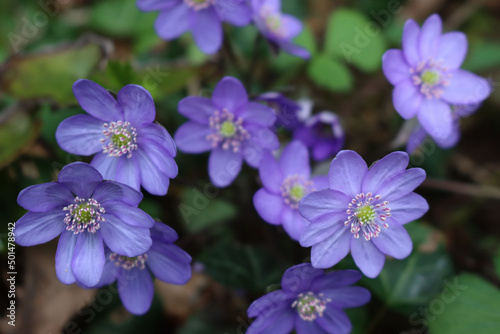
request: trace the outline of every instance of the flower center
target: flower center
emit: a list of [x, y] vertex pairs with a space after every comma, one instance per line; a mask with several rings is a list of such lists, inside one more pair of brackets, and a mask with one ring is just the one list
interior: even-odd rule
[[266, 5], [261, 8], [260, 15], [263, 20], [267, 29], [279, 38], [286, 38], [287, 32], [283, 24], [282, 17], [280, 13], [275, 11], [271, 8]]
[[427, 61], [422, 61], [414, 68], [410, 68], [410, 73], [413, 74], [412, 78], [414, 85], [419, 86], [421, 93], [425, 95], [428, 98], [439, 98], [443, 93], [443, 87], [447, 86], [451, 77], [446, 67], [441, 66], [441, 62], [435, 62], [432, 58]]
[[127, 158], [131, 158], [133, 150], [137, 150], [137, 138], [136, 129], [130, 125], [130, 122], [117, 121], [119, 122], [104, 123], [103, 126], [105, 129], [103, 131], [105, 138], [101, 139], [101, 142], [104, 143], [108, 140], [107, 144], [102, 146], [103, 150], [103, 153], [108, 153], [109, 156], [114, 157], [119, 157], [127, 153]]
[[78, 197], [75, 197], [74, 203], [63, 208], [63, 211], [68, 211], [64, 219], [66, 225], [66, 230], [72, 231], [76, 234], [87, 231], [94, 234], [100, 227], [100, 222], [105, 222], [105, 218], [101, 214], [105, 213], [105, 209], [95, 200], [91, 198], [89, 199], [82, 199]]
[[313, 182], [302, 176], [297, 175], [293, 175], [286, 178], [283, 182], [281, 187], [282, 197], [284, 198], [284, 202], [292, 208], [297, 210], [298, 204], [303, 197], [313, 191]]
[[299, 294], [297, 299], [293, 302], [292, 307], [296, 309], [299, 315], [303, 320], [308, 321], [314, 321], [318, 316], [322, 317], [324, 312], [326, 309], [327, 303], [331, 301], [330, 299], [324, 299], [322, 293], [316, 295], [312, 292], [308, 292], [305, 294]]
[[381, 195], [372, 196], [370, 192], [365, 195], [364, 193], [358, 194], [351, 201], [346, 212], [348, 215], [347, 219], [344, 223], [345, 226], [351, 226], [351, 231], [356, 239], [359, 238], [359, 233], [361, 232], [366, 240], [368, 241], [372, 238], [377, 238], [381, 231], [381, 225], [385, 228], [389, 227], [386, 221], [387, 217], [391, 217], [390, 208], [387, 206], [390, 202], [381, 200]]
[[215, 0], [184, 0], [185, 4], [189, 7], [197, 11], [208, 8], [209, 7], [214, 4], [215, 4]]
[[242, 126], [243, 120], [239, 118], [235, 120], [235, 115], [230, 112], [227, 109], [223, 109], [222, 112], [216, 110], [209, 120], [210, 127], [216, 131], [205, 138], [212, 142], [213, 147], [218, 147], [219, 145], [225, 150], [230, 149], [234, 152], [239, 152], [242, 143], [251, 137], [246, 129]]
[[118, 255], [117, 253], [114, 253], [110, 254], [109, 259], [114, 262], [116, 266], [120, 266], [125, 269], [128, 270], [133, 269], [131, 268], [137, 267], [142, 270], [145, 269], [145, 263], [147, 259], [147, 254], [140, 255], [135, 257], [129, 257]]

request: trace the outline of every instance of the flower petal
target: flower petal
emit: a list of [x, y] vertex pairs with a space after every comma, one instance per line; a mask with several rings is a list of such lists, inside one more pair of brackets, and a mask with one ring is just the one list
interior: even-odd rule
[[330, 332], [325, 330], [315, 321], [309, 321], [303, 320], [300, 316], [296, 316], [295, 321], [295, 330], [297, 334], [327, 334], [332, 332]]
[[217, 85], [214, 90], [212, 97], [212, 99], [217, 106], [222, 109], [226, 108], [230, 111], [234, 113], [242, 107], [248, 102], [248, 96], [246, 90], [240, 81], [235, 78], [226, 76]]
[[309, 263], [304, 263], [290, 267], [286, 270], [282, 277], [281, 285], [285, 292], [293, 292], [297, 294], [304, 291], [309, 289], [311, 281], [315, 278], [323, 275], [324, 271], [320, 269], [315, 268]]
[[418, 42], [420, 33], [420, 29], [417, 23], [412, 19], [406, 21], [403, 29], [402, 46], [405, 57], [408, 63], [413, 67], [417, 65], [420, 60]]
[[276, 195], [281, 195], [281, 188], [283, 177], [278, 163], [274, 157], [269, 151], [265, 151], [262, 156], [259, 166], [259, 175], [263, 185], [268, 191]]
[[285, 14], [281, 14], [281, 21], [282, 27], [286, 33], [286, 38], [289, 39], [293, 39], [299, 35], [302, 31], [303, 29], [303, 25], [301, 21], [295, 17], [291, 15]]
[[97, 201], [102, 204], [108, 201], [121, 201], [128, 204], [133, 206], [137, 206], [142, 200], [143, 196], [140, 192], [126, 185], [112, 181], [104, 181], [103, 183], [99, 184], [96, 188], [92, 197]]
[[305, 196], [299, 203], [299, 210], [301, 215], [308, 220], [312, 221], [323, 215], [330, 213], [341, 213], [345, 214], [345, 212], [351, 199], [343, 193], [328, 189], [316, 191]]
[[121, 220], [125, 223], [133, 226], [147, 228], [152, 228], [155, 224], [154, 219], [140, 208], [128, 205], [122, 202], [116, 201], [107, 201], [105, 207], [106, 213], [112, 214], [117, 218]]
[[106, 89], [94, 82], [84, 79], [79, 79], [73, 85], [73, 92], [81, 107], [89, 114], [103, 121], [117, 121], [123, 119], [123, 113], [118, 103], [115, 99]]
[[352, 331], [352, 325], [348, 317], [345, 312], [334, 307], [327, 307], [324, 313], [323, 317], [318, 317], [316, 320], [319, 325], [325, 330], [330, 333], [347, 334]]
[[279, 163], [282, 172], [284, 177], [294, 176], [296, 175], [303, 176], [309, 178], [310, 174], [310, 170], [309, 153], [306, 147], [302, 142], [298, 141], [293, 141], [285, 147], [280, 158]]
[[313, 188], [315, 191], [329, 189], [328, 176], [326, 175], [320, 175], [318, 176], [312, 177], [311, 180], [313, 183]]
[[390, 203], [391, 217], [400, 224], [405, 224], [416, 220], [423, 216], [428, 210], [429, 206], [426, 200], [421, 196], [417, 194], [412, 192], [407, 195], [396, 200]]
[[162, 244], [153, 243], [152, 247], [148, 252], [147, 264], [149, 269], [150, 269], [156, 278], [167, 283], [181, 285], [187, 283], [191, 277], [191, 265], [190, 267], [191, 257], [186, 252], [177, 246], [172, 244], [169, 245], [164, 243]]
[[95, 233], [91, 233], [85, 232], [78, 235], [77, 237], [71, 265], [74, 275], [78, 282], [82, 284], [86, 287], [92, 287], [98, 284], [102, 274], [105, 262], [104, 249], [101, 233], [98, 231]]
[[306, 247], [310, 247], [332, 236], [332, 234], [339, 232], [343, 229], [348, 229], [348, 227], [345, 227], [343, 223], [347, 218], [347, 214], [344, 212], [339, 212], [337, 213], [331, 213], [325, 214], [314, 220], [309, 225], [305, 227], [302, 234], [300, 238], [300, 242], [301, 246]]
[[406, 151], [410, 154], [412, 154], [424, 141], [427, 137], [427, 133], [423, 128], [422, 126], [418, 125], [413, 129], [413, 130], [410, 135], [406, 146]]
[[331, 299], [331, 303], [340, 308], [349, 308], [361, 306], [365, 304], [369, 301], [371, 297], [370, 292], [366, 289], [361, 287], [355, 286], [351, 286], [349, 287], [345, 287], [323, 290], [322, 292], [326, 298]]
[[312, 246], [311, 253], [311, 257], [312, 265], [317, 268], [328, 268], [333, 266], [345, 257], [349, 252], [351, 234], [350, 229], [342, 224], [338, 224], [334, 227], [339, 227], [326, 239]]
[[202, 124], [209, 125], [209, 119], [214, 113], [217, 109], [211, 99], [205, 97], [195, 96], [191, 96], [185, 98], [179, 102], [178, 106], [178, 110], [180, 114], [186, 117], [195, 122]]
[[20, 192], [17, 199], [17, 203], [25, 209], [34, 212], [45, 212], [58, 207], [63, 207], [74, 202], [74, 197], [70, 190], [61, 184], [53, 182], [54, 183], [48, 183], [30, 186], [31, 187], [26, 188]]
[[[382, 195], [382, 200], [392, 202], [393, 200], [397, 200], [406, 195], [410, 193], [424, 181], [426, 177], [426, 174], [424, 170], [420, 168], [410, 168], [412, 169], [405, 170], [395, 175], [389, 180], [388, 180], [384, 186], [379, 189], [378, 194]], [[390, 202], [388, 207], [391, 207]]]
[[362, 274], [356, 270], [341, 270], [326, 273], [325, 274], [314, 279], [311, 286], [313, 291], [319, 293], [325, 290], [332, 289], [340, 288], [354, 284], [362, 278]]
[[439, 46], [437, 53], [435, 57], [436, 61], [441, 61], [448, 69], [453, 70], [460, 68], [466, 56], [468, 47], [467, 37], [464, 33], [460, 32], [449, 32], [442, 35], [440, 39]]
[[155, 141], [147, 142], [142, 141], [140, 149], [147, 155], [156, 167], [159, 170], [170, 178], [175, 178], [178, 174], [178, 167], [175, 161], [166, 148], [162, 145], [158, 144]]
[[403, 259], [407, 257], [411, 252], [413, 247], [411, 238], [408, 233], [402, 225], [397, 222], [391, 217], [389, 217], [386, 222], [390, 226], [386, 229], [382, 229], [381, 233], [376, 237], [371, 239], [375, 245], [381, 252], [385, 254], [393, 257], [397, 259]]
[[150, 155], [146, 154], [145, 150], [138, 150], [135, 152], [137, 159], [138, 165], [141, 182], [141, 185], [151, 194], [159, 196], [163, 196], [167, 193], [170, 181], [169, 177], [162, 171], [157, 168], [155, 164]]
[[153, 141], [162, 146], [166, 148], [169, 154], [173, 157], [175, 157], [177, 153], [176, 145], [173, 139], [169, 133], [161, 124], [154, 123], [152, 124], [144, 124], [141, 128], [137, 129], [138, 133], [138, 139], [139, 143], [142, 140]]
[[174, 229], [163, 223], [156, 221], [154, 227], [153, 225], [151, 236], [153, 240], [153, 243], [157, 242], [166, 242], [171, 243], [175, 242], [178, 238], [178, 236]]
[[451, 133], [453, 124], [453, 120], [450, 106], [441, 100], [431, 99], [423, 99], [420, 109], [417, 116], [420, 123], [429, 135], [434, 138], [443, 138], [448, 137]]
[[249, 307], [247, 311], [248, 317], [256, 317], [272, 312], [275, 308], [279, 307], [283, 304], [292, 303], [293, 299], [297, 297], [295, 292], [287, 292], [283, 290], [275, 290], [259, 298], [252, 303]]
[[420, 108], [424, 99], [423, 96], [417, 87], [409, 80], [403, 80], [398, 83], [395, 87], [392, 94], [393, 98], [394, 107], [401, 117], [405, 119], [411, 119], [416, 115]]
[[445, 149], [451, 148], [457, 144], [460, 138], [460, 125], [458, 120], [453, 121], [452, 133], [447, 137], [441, 138], [443, 137], [438, 137], [434, 138], [434, 139], [439, 147]]
[[422, 27], [419, 37], [419, 45], [420, 55], [422, 59], [433, 58], [438, 49], [440, 39], [442, 32], [442, 20], [438, 14], [433, 14], [425, 21]]
[[351, 254], [358, 268], [362, 271], [364, 275], [370, 278], [374, 278], [378, 276], [384, 265], [385, 261], [385, 255], [381, 252], [378, 249], [373, 243], [372, 241], [368, 241], [361, 237], [357, 239], [351, 236]]
[[141, 269], [137, 267], [127, 270], [123, 270], [122, 275], [118, 277], [118, 281], [117, 286], [120, 297], [125, 308], [131, 313], [137, 315], [142, 315], [148, 311], [152, 303], [154, 291], [153, 281], [149, 272], [147, 269]]
[[117, 99], [124, 113], [124, 120], [129, 121], [132, 125], [139, 126], [145, 123], [152, 123], [155, 119], [156, 111], [153, 99], [150, 92], [141, 86], [132, 84], [130, 84], [123, 87], [117, 94]]
[[107, 249], [105, 251], [105, 257], [106, 261], [104, 266], [102, 275], [96, 287], [102, 287], [111, 284], [116, 281], [117, 277], [121, 274], [122, 270], [124, 270], [121, 266], [117, 266], [115, 262], [110, 260], [109, 256], [113, 253]]
[[225, 150], [221, 148], [215, 148], [210, 155], [208, 167], [210, 179], [213, 184], [218, 187], [225, 187], [231, 184], [239, 173], [241, 169], [243, 160], [241, 154], [233, 152], [232, 150]]
[[391, 49], [386, 51], [382, 59], [382, 67], [384, 74], [388, 80], [392, 85], [395, 85], [402, 81], [410, 78], [410, 68], [402, 51], [395, 49]]
[[154, 11], [166, 9], [172, 6], [178, 2], [180, 2], [177, 0], [137, 0], [136, 6], [142, 11]]
[[124, 184], [140, 192], [140, 175], [139, 170], [138, 159], [134, 156], [130, 158], [122, 159], [118, 161], [115, 175], [112, 179], [117, 182]]
[[80, 162], [74, 162], [62, 168], [58, 176], [58, 182], [71, 190], [75, 195], [85, 199], [90, 198], [94, 191], [97, 185], [103, 181], [103, 177], [95, 168], [88, 164]]
[[292, 330], [294, 325], [295, 315], [296, 314], [288, 304], [281, 304], [274, 309], [266, 313], [262, 314], [255, 319], [247, 330], [245, 334], [265, 334], [269, 333], [282, 334], [290, 333]]
[[283, 199], [280, 195], [270, 194], [266, 189], [262, 188], [255, 193], [253, 199], [254, 205], [256, 210], [259, 214], [262, 219], [271, 224], [277, 225], [281, 224], [283, 220], [282, 213], [284, 209]]
[[71, 231], [64, 231], [60, 236], [57, 248], [55, 259], [56, 274], [58, 279], [64, 284], [72, 284], [76, 282], [71, 265], [78, 235], [75, 234]]
[[177, 38], [190, 29], [191, 25], [191, 11], [189, 7], [182, 1], [178, 1], [176, 5], [169, 8], [165, 10], [161, 11], [156, 20], [154, 26], [157, 33], [162, 39], [169, 40]]
[[101, 223], [101, 227], [102, 237], [107, 246], [114, 252], [127, 257], [134, 257], [146, 253], [149, 249], [152, 243], [150, 235], [150, 229], [139, 227], [129, 225], [113, 215], [107, 213], [103, 215], [106, 220], [105, 222]]
[[339, 152], [332, 162], [329, 172], [329, 179], [330, 189], [342, 192], [353, 198], [360, 193], [363, 180], [368, 170], [366, 163], [360, 155], [353, 151], [348, 150], [344, 150]]
[[218, 51], [222, 45], [223, 35], [222, 24], [218, 15], [214, 7], [212, 6], [208, 8], [197, 12], [193, 20], [191, 29], [193, 37], [197, 46], [206, 54], [212, 54]]
[[376, 196], [379, 192], [379, 189], [385, 186], [387, 182], [391, 180], [394, 176], [407, 168], [409, 161], [409, 155], [405, 152], [398, 151], [396, 152], [392, 152], [376, 162], [369, 170], [363, 182], [362, 189], [365, 194], [369, 192]]
[[28, 212], [16, 222], [15, 229], [16, 243], [22, 246], [31, 246], [41, 244], [52, 240], [64, 231], [65, 227], [64, 219], [66, 212], [59, 208], [60, 209], [55, 209], [45, 212]]
[[299, 241], [301, 235], [305, 227], [307, 226], [308, 222], [305, 218], [302, 217], [297, 209], [293, 209], [285, 207], [285, 209], [283, 212], [283, 219], [282, 223], [285, 230], [288, 234], [293, 240]]
[[226, 0], [219, 0], [215, 3], [215, 7], [219, 16], [220, 20], [224, 21], [236, 26], [243, 26], [249, 24], [251, 19], [251, 10], [246, 2], [242, 1]]
[[279, 40], [278, 43], [280, 49], [294, 56], [299, 57], [303, 59], [309, 59], [311, 56], [310, 52], [305, 48], [295, 44], [287, 40]]
[[83, 114], [70, 117], [62, 121], [57, 128], [55, 136], [60, 147], [67, 152], [74, 154], [87, 156], [94, 154], [102, 150], [102, 143], [99, 141], [104, 138], [102, 125], [103, 121], [89, 115]]
[[106, 153], [96, 153], [90, 164], [96, 169], [97, 169], [102, 176], [106, 180], [114, 180], [116, 176], [117, 169], [120, 161], [128, 158], [125, 156], [115, 157], [111, 157]]
[[447, 86], [444, 87], [444, 91], [442, 97], [442, 99], [451, 104], [473, 104], [481, 102], [487, 98], [491, 94], [492, 90], [491, 86], [486, 79], [465, 70], [456, 70], [450, 73], [451, 77]]
[[207, 139], [207, 136], [213, 133], [215, 131], [206, 125], [199, 124], [191, 121], [188, 121], [179, 127], [174, 135], [174, 139], [176, 143], [178, 148], [183, 152], [188, 153], [200, 153], [208, 151], [213, 148], [212, 142]]
[[246, 124], [248, 123], [262, 127], [272, 127], [276, 120], [276, 116], [272, 109], [269, 107], [260, 103], [254, 102], [249, 102], [241, 107], [238, 111], [237, 116], [242, 118]]

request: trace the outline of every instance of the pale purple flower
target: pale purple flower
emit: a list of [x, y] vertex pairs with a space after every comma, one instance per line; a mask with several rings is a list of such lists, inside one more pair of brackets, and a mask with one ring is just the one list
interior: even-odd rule
[[269, 151], [264, 154], [260, 163], [259, 172], [263, 187], [256, 192], [253, 199], [255, 208], [261, 217], [267, 222], [274, 225], [282, 225], [291, 238], [298, 241], [303, 230], [308, 221], [301, 216], [298, 210], [299, 201], [305, 196], [313, 191], [328, 188], [328, 181], [327, 176], [319, 176], [311, 177], [309, 159], [309, 155], [306, 147], [300, 141], [294, 141], [285, 147], [278, 162]]
[[302, 22], [293, 16], [281, 13], [281, 0], [251, 0], [253, 15], [253, 19], [256, 25], [264, 37], [270, 42], [274, 44], [282, 50], [290, 54], [306, 59], [310, 58], [310, 54], [308, 50], [293, 43], [293, 39], [300, 34], [303, 28]]
[[78, 115], [73, 116], [61, 122], [56, 130], [56, 139], [61, 148], [70, 153], [84, 156], [96, 154], [90, 163], [102, 174], [105, 179], [117, 181], [128, 185], [139, 191], [141, 185], [150, 193], [156, 195], [165, 195], [168, 190], [170, 179], [176, 177], [178, 173], [178, 168], [174, 159], [176, 155], [176, 147], [172, 138], [165, 128], [158, 124], [154, 123], [156, 113], [154, 103], [150, 93], [142, 87], [137, 85], [127, 85], [118, 92], [116, 100], [106, 89], [89, 80], [77, 80], [73, 86], [73, 92], [80, 105], [88, 114]]
[[287, 334], [295, 330], [297, 334], [323, 334], [327, 333], [344, 334], [350, 333], [352, 329], [352, 324], [343, 309], [362, 306], [370, 300], [370, 293], [367, 289], [352, 285], [361, 279], [362, 275], [358, 271], [352, 270], [335, 271], [326, 273], [322, 270], [313, 268], [310, 263], [293, 266], [284, 273], [281, 283], [281, 289], [269, 293], [253, 302], [248, 309], [248, 317], [257, 317], [247, 330], [246, 334]]
[[264, 151], [279, 149], [279, 142], [276, 135], [271, 129], [276, 119], [273, 111], [267, 106], [254, 102], [249, 102], [247, 93], [240, 81], [231, 77], [225, 77], [216, 86], [211, 99], [197, 96], [187, 97], [179, 102], [178, 109], [181, 114], [187, 117], [189, 121], [182, 125], [175, 134], [175, 141], [181, 151], [188, 153], [199, 153], [211, 151], [208, 167], [210, 178], [213, 184], [219, 187], [225, 187], [232, 183], [241, 170], [243, 159], [254, 168], [258, 167]]
[[184, 33], [190, 31], [198, 47], [206, 54], [212, 54], [219, 50], [222, 44], [223, 36], [223, 31], [222, 22], [224, 21], [236, 26], [243, 26], [249, 24], [251, 20], [251, 10], [246, 0], [138, 0], [137, 3], [138, 8], [143, 11], [158, 11], [160, 12], [155, 24], [155, 30], [160, 37], [166, 40], [176, 39]]
[[312, 266], [319, 268], [329, 268], [344, 258], [350, 251], [356, 264], [365, 275], [372, 278], [379, 274], [384, 264], [386, 254], [399, 260], [406, 257], [412, 252], [412, 242], [403, 225], [419, 218], [429, 209], [425, 199], [412, 191], [423, 182], [426, 176], [425, 171], [419, 168], [406, 169], [410, 160], [406, 152], [394, 152], [377, 161], [369, 170], [363, 159], [354, 151], [345, 150], [340, 152], [332, 162], [329, 173], [329, 189], [314, 192], [303, 198], [299, 204], [299, 212], [311, 223], [305, 228], [300, 240], [301, 246], [312, 247], [311, 254]]
[[410, 119], [416, 116], [425, 131], [437, 142], [447, 140], [454, 130], [454, 119], [451, 105], [468, 105], [480, 103], [490, 95], [491, 87], [487, 80], [467, 71], [460, 69], [467, 52], [467, 36], [461, 32], [449, 32], [442, 35], [442, 21], [438, 14], [434, 14], [428, 18], [420, 29], [415, 20], [408, 20], [404, 26], [402, 44], [402, 50], [390, 49], [383, 55], [383, 70], [386, 77], [395, 87], [393, 93], [393, 101], [396, 111], [405, 119]]
[[105, 261], [104, 244], [115, 252], [131, 257], [145, 253], [151, 246], [150, 228], [154, 225], [154, 219], [137, 207], [143, 197], [141, 193], [123, 184], [111, 181], [103, 181], [102, 175], [92, 166], [79, 161], [65, 166], [60, 172], [57, 182], [35, 185], [22, 190], [17, 199], [19, 205], [29, 211], [16, 222], [15, 234], [17, 243], [22, 246], [32, 246], [47, 242], [60, 235], [55, 259], [57, 277], [63, 284], [71, 284], [77, 282], [87, 287], [95, 286], [101, 277]]
[[133, 257], [122, 256], [106, 248], [106, 260], [103, 273], [98, 285], [99, 287], [110, 284], [116, 281], [119, 295], [125, 308], [133, 314], [140, 315], [146, 313], [149, 309], [153, 300], [154, 290], [153, 281], [151, 273], [158, 279], [167, 283], [179, 285], [185, 284], [191, 277], [191, 257], [184, 251], [173, 243], [178, 239], [177, 233], [168, 226], [157, 221], [151, 230], [152, 246], [146, 253]]
[[275, 127], [283, 127], [292, 130], [297, 127], [300, 123], [299, 119], [298, 114], [301, 109], [300, 105], [282, 94], [277, 92], [270, 92], [259, 95], [255, 99], [256, 101], [265, 102], [276, 113], [277, 119], [275, 123]]

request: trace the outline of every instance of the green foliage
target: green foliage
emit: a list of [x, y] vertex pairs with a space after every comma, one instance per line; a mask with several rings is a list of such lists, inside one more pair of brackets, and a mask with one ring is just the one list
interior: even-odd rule
[[494, 262], [495, 271], [499, 279], [500, 279], [500, 247], [496, 255], [493, 260]]
[[313, 58], [308, 68], [308, 75], [318, 86], [326, 88], [332, 91], [341, 92], [349, 91], [353, 85], [353, 79], [348, 68], [342, 63], [323, 54], [319, 54]]
[[474, 72], [479, 72], [483, 71], [500, 66], [500, 44], [486, 41], [482, 41], [471, 45], [469, 49], [470, 52], [463, 65], [464, 69]]

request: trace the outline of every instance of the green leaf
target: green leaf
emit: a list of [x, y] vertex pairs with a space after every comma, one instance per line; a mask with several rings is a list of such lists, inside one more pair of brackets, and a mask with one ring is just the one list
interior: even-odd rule
[[58, 145], [55, 137], [55, 133], [60, 123], [67, 118], [78, 114], [82, 114], [83, 110], [80, 107], [57, 110], [58, 111], [51, 110], [50, 106], [44, 105], [41, 109], [39, 113], [39, 117], [42, 121], [42, 125], [41, 134], [44, 140], [53, 145], [56, 146]]
[[423, 321], [428, 322], [430, 334], [498, 334], [500, 327], [500, 290], [494, 286], [478, 276], [470, 274], [463, 274], [448, 282], [440, 295], [433, 301], [429, 305], [429, 313], [431, 317]]
[[474, 72], [479, 72], [500, 66], [500, 44], [486, 41], [473, 44], [469, 47], [470, 53], [467, 58], [463, 65], [464, 69]]
[[499, 249], [496, 255], [493, 260], [494, 262], [495, 271], [498, 277], [500, 278], [500, 249]]
[[386, 49], [385, 42], [381, 31], [379, 25], [374, 22], [369, 21], [365, 16], [357, 11], [349, 9], [338, 9], [330, 16], [326, 34], [325, 51], [332, 56], [344, 58], [347, 63], [351, 63], [363, 71], [368, 72], [372, 72], [380, 69], [381, 63], [381, 58]]
[[[280, 51], [280, 55], [273, 60], [273, 66], [277, 69], [283, 71], [290, 71], [290, 69], [304, 64], [307, 60], [303, 59], [299, 57], [288, 54], [284, 51]], [[315, 38], [313, 33], [309, 27], [304, 26], [304, 28], [294, 41], [294, 43], [305, 48], [313, 55], [316, 53], [317, 48]]]
[[353, 85], [353, 80], [350, 71], [346, 66], [334, 59], [332, 59], [326, 55], [321, 54], [314, 57], [311, 61], [308, 68], [308, 75], [318, 86], [323, 87], [335, 92], [342, 92], [349, 91]]

